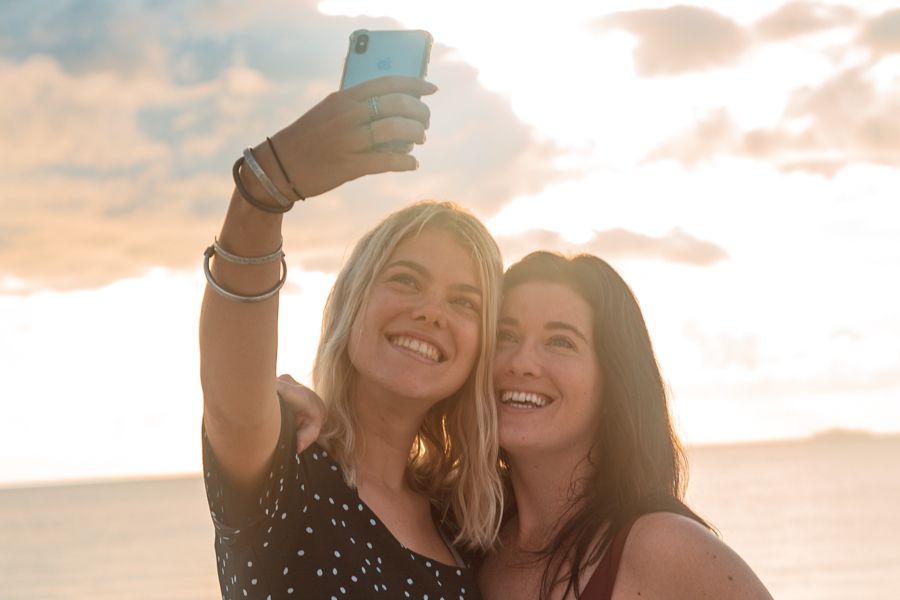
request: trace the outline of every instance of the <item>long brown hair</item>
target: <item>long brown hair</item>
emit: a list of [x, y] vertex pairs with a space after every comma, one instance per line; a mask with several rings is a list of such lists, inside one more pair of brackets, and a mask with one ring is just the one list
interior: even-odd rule
[[581, 296], [591, 306], [596, 355], [603, 378], [602, 407], [591, 452], [586, 458], [592, 468], [559, 520], [555, 535], [538, 554], [538, 560], [546, 560], [541, 589], [541, 599], [546, 598], [557, 585], [566, 584], [564, 596], [573, 591], [577, 599], [582, 588], [580, 573], [589, 565], [599, 561], [622, 525], [629, 519], [645, 513], [659, 511], [676, 512], [709, 526], [683, 503], [687, 472], [684, 453], [673, 427], [669, 411], [667, 389], [661, 374], [638, 302], [628, 285], [608, 263], [593, 255], [581, 254], [570, 258], [546, 251], [538, 251], [528, 255], [506, 271], [503, 282], [504, 294], [522, 284], [536, 281], [564, 284]]

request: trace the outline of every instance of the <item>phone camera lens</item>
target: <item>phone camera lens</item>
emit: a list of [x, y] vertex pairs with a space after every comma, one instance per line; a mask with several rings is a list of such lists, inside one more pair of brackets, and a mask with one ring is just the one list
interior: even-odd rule
[[368, 46], [369, 38], [368, 34], [362, 34], [357, 37], [355, 47], [355, 52], [358, 54], [362, 54], [366, 52]]

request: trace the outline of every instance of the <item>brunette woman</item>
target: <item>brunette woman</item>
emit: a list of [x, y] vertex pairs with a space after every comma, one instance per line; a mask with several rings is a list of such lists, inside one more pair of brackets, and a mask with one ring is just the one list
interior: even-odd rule
[[510, 268], [505, 274], [494, 382], [500, 409], [500, 437], [503, 450], [502, 470], [510, 491], [508, 512], [495, 549], [485, 557], [478, 576], [485, 598], [693, 600], [704, 599], [763, 600], [771, 597], [751, 570], [683, 501], [686, 473], [682, 450], [672, 426], [665, 387], [638, 303], [624, 280], [604, 261], [588, 254], [569, 258], [546, 252], [534, 252]]

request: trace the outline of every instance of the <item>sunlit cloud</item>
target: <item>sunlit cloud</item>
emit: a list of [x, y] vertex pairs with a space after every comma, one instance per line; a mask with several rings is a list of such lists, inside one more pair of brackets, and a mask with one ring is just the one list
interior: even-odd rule
[[900, 9], [894, 9], [883, 13], [869, 21], [864, 28], [859, 40], [880, 54], [895, 53], [900, 52]]
[[[0, 85], [9, 91], [0, 109], [1, 147], [11, 174], [0, 180], [0, 196], [6, 215], [0, 234], [0, 292], [27, 293], [41, 289], [75, 289], [99, 286], [161, 266], [179, 269], [194, 268], [223, 215], [231, 191], [230, 166], [244, 146], [254, 144], [290, 122], [336, 87], [348, 33], [362, 23], [316, 13], [314, 3], [286, 3], [282, 20], [263, 12], [249, 21], [236, 20], [225, 5], [196, 6], [198, 27], [188, 30], [174, 26], [181, 13], [174, 6], [154, 13], [145, 30], [135, 29], [137, 11], [119, 8], [96, 23], [76, 17], [77, 27], [65, 28], [70, 13], [64, 6], [40, 15], [35, 29], [14, 34], [44, 53], [18, 56], [0, 61]], [[296, 264], [309, 270], [334, 271], [340, 266], [347, 245], [388, 211], [425, 197], [463, 201], [487, 217], [518, 194], [533, 192], [558, 176], [553, 164], [560, 150], [547, 140], [538, 141], [530, 128], [513, 114], [508, 100], [479, 86], [475, 70], [439, 44], [433, 52], [431, 72], [442, 91], [429, 100], [433, 115], [428, 144], [416, 153], [423, 167], [419, 172], [387, 176], [341, 187], [325, 200], [310, 198], [286, 223], [286, 246]], [[139, 50], [110, 57], [129, 38]], [[274, 26], [291, 32], [273, 39], [260, 37]], [[108, 21], [109, 31], [95, 37], [86, 34]], [[397, 25], [384, 19], [385, 28]]]
[[798, 1], [785, 4], [777, 10], [759, 20], [754, 27], [754, 31], [766, 40], [773, 41], [781, 41], [830, 29], [844, 27], [855, 22], [859, 17], [857, 11], [848, 6], [828, 4], [823, 2], [816, 2]]
[[620, 28], [638, 37], [638, 44], [634, 51], [635, 66], [639, 74], [647, 76], [675, 74], [734, 64], [749, 46], [749, 40], [745, 31], [734, 21], [712, 10], [693, 6], [678, 5], [663, 9], [649, 9], [614, 13], [599, 20], [597, 29]]

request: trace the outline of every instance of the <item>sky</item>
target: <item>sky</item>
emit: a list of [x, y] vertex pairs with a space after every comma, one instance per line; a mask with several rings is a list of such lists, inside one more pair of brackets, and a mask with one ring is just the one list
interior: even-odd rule
[[662, 2], [517, 2], [348, 0], [239, 2], [11, 0], [0, 4], [0, 343], [0, 484], [196, 472], [200, 466], [200, 392], [197, 326], [203, 289], [202, 252], [219, 229], [231, 190], [230, 166], [241, 151], [294, 120], [337, 86], [349, 36], [354, 29], [427, 28], [436, 39], [428, 76], [441, 90], [428, 100], [433, 115], [427, 143], [416, 150], [420, 171], [361, 179], [296, 207], [285, 220], [285, 247], [291, 273], [281, 299], [279, 371], [308, 379], [327, 290], [355, 240], [386, 213], [423, 197], [457, 201], [482, 218], [498, 239], [507, 264], [537, 248], [598, 253], [622, 273], [641, 303], [671, 396], [678, 432], [689, 445], [802, 437], [835, 427], [900, 433], [900, 120], [900, 7], [887, 2], [718, 1], [675, 5]]

